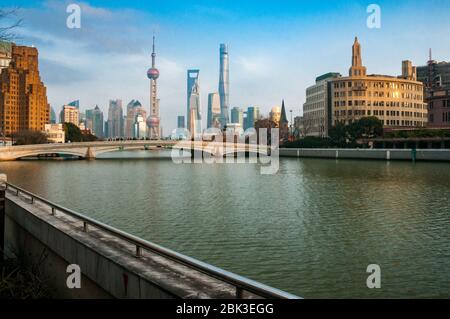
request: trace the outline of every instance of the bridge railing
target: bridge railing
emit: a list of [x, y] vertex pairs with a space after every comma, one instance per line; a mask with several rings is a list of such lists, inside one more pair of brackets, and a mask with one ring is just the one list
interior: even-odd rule
[[88, 233], [90, 225], [97, 228], [123, 240], [135, 246], [135, 257], [139, 258], [143, 257], [143, 251], [148, 251], [167, 258], [179, 264], [181, 264], [230, 285], [235, 288], [235, 296], [238, 300], [244, 297], [244, 292], [249, 292], [259, 297], [273, 299], [299, 299], [300, 297], [294, 295], [258, 282], [227, 271], [190, 257], [132, 235], [67, 208], [63, 207], [37, 195], [12, 184], [6, 183], [6, 190], [13, 195], [17, 196], [21, 195], [28, 198], [33, 205], [37, 201], [46, 205], [51, 209], [50, 214], [54, 216], [57, 212], [68, 215], [80, 221], [83, 231]]

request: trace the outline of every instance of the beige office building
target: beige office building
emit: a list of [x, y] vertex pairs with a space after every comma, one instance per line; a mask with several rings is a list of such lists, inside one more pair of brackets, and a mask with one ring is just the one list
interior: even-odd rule
[[64, 143], [65, 141], [65, 132], [63, 126], [63, 124], [45, 124], [44, 132], [47, 136], [48, 141], [51, 143]]
[[427, 106], [424, 101], [423, 84], [417, 80], [416, 68], [412, 66], [411, 61], [403, 61], [402, 66], [402, 75], [397, 77], [382, 75], [367, 75], [366, 68], [362, 65], [361, 47], [356, 37], [352, 51], [352, 65], [349, 71], [349, 76], [337, 78], [331, 81], [331, 89], [332, 125], [341, 122], [348, 124], [363, 117], [374, 116], [382, 120], [385, 128], [420, 127], [426, 126], [427, 120]]
[[79, 111], [77, 107], [72, 106], [68, 105], [64, 105], [61, 112], [60, 117], [60, 121], [62, 124], [65, 123], [71, 123], [79, 127], [80, 123], [79, 118]]
[[329, 84], [332, 79], [342, 76], [338, 73], [327, 73], [316, 78], [316, 83], [306, 89], [306, 101], [303, 105], [303, 109], [302, 128], [300, 132], [302, 136], [311, 136], [324, 137], [328, 136], [328, 131], [330, 127], [331, 117], [331, 103], [329, 95]]

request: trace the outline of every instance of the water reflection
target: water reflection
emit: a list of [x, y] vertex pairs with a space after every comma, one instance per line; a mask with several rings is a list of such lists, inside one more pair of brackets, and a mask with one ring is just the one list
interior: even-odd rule
[[[169, 160], [104, 159], [95, 161], [36, 161], [0, 163], [0, 171], [7, 173], [10, 181], [63, 205], [82, 212], [97, 219], [134, 234], [210, 263], [305, 297], [450, 297], [450, 169], [450, 165], [442, 163], [424, 163], [329, 160], [307, 159], [282, 159], [278, 175], [261, 175], [257, 164], [213, 165], [184, 164], [176, 165]], [[370, 291], [365, 285], [367, 264], [378, 263], [382, 271], [382, 289]], [[128, 151], [106, 155], [129, 157]], [[143, 158], [150, 152], [133, 153]]]

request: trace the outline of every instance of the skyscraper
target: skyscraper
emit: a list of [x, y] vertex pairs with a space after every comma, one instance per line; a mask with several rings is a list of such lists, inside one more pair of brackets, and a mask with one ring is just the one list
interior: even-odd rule
[[147, 118], [147, 114], [145, 110], [139, 101], [133, 99], [128, 103], [127, 108], [126, 119], [124, 133], [125, 137], [129, 138], [133, 138], [135, 134], [134, 133], [135, 127], [136, 117], [139, 113], [145, 119]]
[[56, 114], [53, 108], [54, 107], [50, 107], [50, 124], [56, 124]]
[[156, 67], [155, 60], [156, 56], [155, 49], [155, 36], [153, 36], [152, 55], [152, 66], [147, 72], [147, 76], [150, 80], [150, 114], [147, 120], [147, 125], [149, 129], [149, 137], [152, 139], [160, 139], [160, 128], [159, 105], [159, 100], [157, 97], [157, 80], [159, 77], [159, 71]]
[[207, 124], [207, 128], [214, 127], [220, 127], [221, 110], [220, 105], [220, 97], [218, 93], [210, 93], [208, 96], [208, 109]]
[[80, 105], [79, 100], [75, 100], [71, 102], [67, 104], [67, 105], [75, 107], [78, 109], [80, 108]]
[[[187, 127], [190, 131], [192, 135], [199, 132], [201, 133], [201, 116], [200, 95], [199, 82], [198, 84], [199, 76], [199, 69], [191, 69], [187, 71]], [[195, 131], [192, 131], [191, 128], [195, 128]]]
[[77, 126], [79, 126], [80, 122], [80, 116], [79, 109], [74, 106], [64, 105], [62, 108], [60, 115], [60, 121], [62, 124], [67, 123], [71, 123]]
[[247, 114], [245, 126], [245, 130], [249, 128], [254, 128], [255, 121], [256, 122], [259, 118], [259, 113], [260, 115], [259, 108], [260, 107], [255, 106], [253, 107], [248, 107], [247, 112]]
[[50, 122], [50, 108], [47, 101], [46, 88], [40, 78], [38, 63], [38, 51], [35, 47], [18, 46], [11, 43], [11, 60], [6, 68], [6, 62], [2, 67], [5, 66], [1, 71], [0, 76], [0, 130], [1, 134], [9, 135], [24, 130], [38, 130], [43, 131], [46, 124]]
[[236, 123], [240, 124], [240, 128], [244, 128], [244, 124], [243, 111], [238, 107], [233, 107], [231, 110], [231, 123]]
[[108, 112], [108, 137], [113, 138], [122, 137], [123, 135], [123, 117], [122, 102], [119, 98], [119, 100], [110, 100]]
[[219, 86], [220, 104], [221, 112], [221, 126], [224, 127], [229, 121], [229, 69], [228, 50], [228, 46], [225, 44], [220, 44], [220, 63]]
[[99, 138], [103, 138], [104, 136], [104, 127], [103, 129], [104, 123], [104, 118], [103, 113], [98, 106], [97, 104], [92, 113], [92, 124], [93, 128], [92, 129], [92, 133]]
[[185, 117], [183, 116], [178, 116], [177, 119], [177, 128], [185, 128]]
[[137, 114], [135, 118], [134, 125], [133, 139], [134, 138], [141, 139], [146, 137], [147, 135], [147, 126], [145, 122], [145, 117], [142, 116], [142, 114]]

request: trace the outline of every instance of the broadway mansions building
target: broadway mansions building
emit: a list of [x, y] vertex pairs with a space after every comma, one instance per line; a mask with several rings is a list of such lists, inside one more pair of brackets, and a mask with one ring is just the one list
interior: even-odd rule
[[44, 131], [45, 124], [49, 123], [50, 109], [49, 105], [47, 101], [46, 88], [41, 80], [38, 65], [38, 51], [35, 47], [18, 46], [12, 43], [10, 47], [11, 60], [6, 68], [1, 69], [0, 80], [0, 128], [1, 134], [10, 135], [22, 131], [29, 130]]

